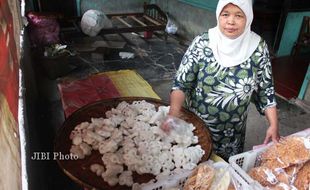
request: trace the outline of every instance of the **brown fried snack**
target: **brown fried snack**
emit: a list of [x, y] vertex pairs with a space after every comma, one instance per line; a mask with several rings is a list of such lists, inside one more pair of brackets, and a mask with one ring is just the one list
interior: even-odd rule
[[275, 175], [272, 170], [264, 166], [258, 166], [260, 167], [251, 168], [248, 173], [252, 179], [256, 180], [257, 181], [262, 185], [265, 187], [270, 186], [276, 185], [278, 182], [278, 181]]
[[310, 161], [309, 161], [303, 165], [303, 166], [299, 171], [297, 175], [296, 179], [294, 183], [294, 186], [299, 190], [309, 190], [310, 188]]
[[267, 189], [272, 190], [286, 190], [291, 189], [291, 186], [288, 185], [284, 183], [278, 183], [278, 184], [272, 187], [267, 188]]
[[215, 173], [215, 169], [207, 164], [202, 164], [198, 166], [197, 167], [186, 181], [185, 186], [184, 184], [183, 190], [206, 190], [211, 186]]
[[274, 172], [275, 174], [276, 172], [276, 176], [279, 182], [282, 182], [284, 184], [289, 185], [293, 183], [295, 179], [297, 174], [302, 167], [304, 165], [300, 164], [296, 164], [298, 165], [293, 165], [288, 167], [284, 169], [279, 169]]
[[235, 186], [231, 183], [230, 184], [227, 190], [236, 190]]
[[265, 187], [269, 187], [271, 189], [278, 190], [284, 189], [294, 182], [294, 180], [299, 170], [301, 169], [302, 165], [294, 165], [284, 169], [279, 169], [275, 171], [268, 168], [264, 166], [261, 166], [250, 169], [249, 174], [251, 177]]
[[186, 181], [183, 188], [185, 190], [194, 190], [194, 189], [196, 182], [197, 175], [198, 171], [198, 167], [196, 167]]
[[267, 167], [271, 169], [280, 168], [286, 168], [290, 166], [291, 165], [304, 163], [310, 159], [310, 150], [305, 147], [304, 143], [304, 139], [306, 139], [302, 137], [290, 136], [280, 140], [280, 142], [273, 145], [264, 152], [261, 156], [262, 163], [261, 165]]

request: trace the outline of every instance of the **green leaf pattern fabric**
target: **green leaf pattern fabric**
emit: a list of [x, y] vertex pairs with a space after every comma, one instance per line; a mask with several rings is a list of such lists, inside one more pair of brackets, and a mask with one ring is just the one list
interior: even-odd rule
[[204, 120], [212, 135], [214, 151], [223, 158], [227, 159], [231, 156], [243, 151], [248, 107], [250, 103], [252, 95], [255, 96], [254, 100], [259, 112], [263, 114], [265, 109], [268, 107], [276, 105], [271, 66], [268, 49], [265, 41], [261, 40], [258, 47], [250, 58], [242, 64], [232, 67], [222, 67], [215, 59], [212, 51], [209, 47], [208, 33], [204, 33], [195, 38], [183, 57], [175, 78], [172, 89], [181, 89], [186, 95], [186, 107], [195, 113]]

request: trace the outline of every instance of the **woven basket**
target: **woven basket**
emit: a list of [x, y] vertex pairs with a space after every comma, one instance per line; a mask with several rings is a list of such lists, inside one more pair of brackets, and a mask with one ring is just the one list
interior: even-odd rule
[[[124, 98], [116, 98], [103, 100], [87, 105], [76, 111], [71, 115], [67, 119], [57, 134], [54, 145], [54, 149], [55, 153], [60, 153], [63, 155], [70, 155], [70, 148], [72, 143], [69, 137], [72, 130], [80, 123], [86, 121], [90, 122], [91, 118], [105, 117], [105, 112], [114, 108], [121, 102], [124, 101], [131, 103], [134, 101], [144, 100], [155, 105], [156, 108], [163, 105], [169, 105], [157, 99], [142, 97], [126, 97]], [[107, 184], [101, 177], [95, 176], [97, 175], [89, 170], [90, 166], [95, 163], [102, 164], [101, 158], [102, 156], [99, 152], [93, 150], [91, 155], [79, 160], [68, 159], [68, 160], [57, 157], [56, 160], [66, 175], [79, 184], [85, 187], [90, 188], [112, 190], [120, 190], [131, 189], [130, 187], [117, 185], [112, 187]], [[212, 153], [212, 142], [209, 130], [206, 127], [204, 122], [197, 116], [193, 113], [183, 108], [182, 108], [180, 117], [184, 120], [193, 124], [196, 128], [194, 133], [198, 138], [200, 144], [205, 153], [201, 161], [206, 161]], [[139, 183], [145, 183], [156, 177], [150, 174], [138, 175], [137, 173], [133, 173], [133, 181]]]

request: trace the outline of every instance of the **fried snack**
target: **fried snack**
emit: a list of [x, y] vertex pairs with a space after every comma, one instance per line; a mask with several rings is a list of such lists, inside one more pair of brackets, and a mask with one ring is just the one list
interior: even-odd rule
[[236, 190], [235, 186], [231, 183], [230, 184], [227, 190]]
[[258, 166], [260, 167], [251, 168], [248, 173], [250, 177], [251, 177], [265, 187], [268, 186], [273, 186], [277, 184], [278, 182], [278, 181], [275, 174], [274, 174], [272, 170], [264, 166]]
[[299, 190], [306, 190], [310, 189], [310, 161], [309, 161], [303, 165], [303, 166], [299, 171], [297, 175], [296, 179], [294, 183], [294, 186]]
[[310, 150], [307, 143], [309, 143], [309, 138], [293, 136], [291, 136], [283, 139], [278, 143], [275, 144], [270, 147], [260, 156], [261, 162], [260, 166], [250, 169], [248, 174], [255, 180], [268, 189], [275, 190], [285, 190], [289, 189], [308, 190], [310, 189]]
[[186, 190], [194, 190], [194, 189], [196, 182], [196, 177], [198, 169], [195, 169], [192, 175], [187, 179], [183, 189]]
[[250, 169], [249, 174], [251, 177], [265, 187], [269, 187], [276, 190], [279, 189], [285, 189], [286, 185], [288, 187], [293, 183], [296, 176], [299, 170], [301, 169], [302, 165], [294, 165], [284, 169], [278, 169], [275, 171], [270, 169], [265, 166], [261, 166]]
[[[210, 187], [209, 190], [227, 190], [229, 186], [230, 182], [230, 175], [228, 170], [224, 168], [218, 168], [220, 169], [216, 169], [214, 178]], [[207, 190], [203, 188], [202, 190]]]
[[291, 136], [280, 140], [280, 142], [273, 145], [266, 151], [261, 155], [262, 164], [261, 165], [265, 166], [271, 169], [282, 168], [286, 168], [290, 166], [291, 165], [304, 163], [309, 160], [310, 156], [310, 150], [306, 148], [304, 142], [305, 138], [301, 137]]
[[215, 173], [215, 169], [207, 164], [201, 164], [195, 169], [191, 175], [187, 180], [183, 188], [183, 190], [207, 190], [210, 186], [214, 177]]
[[273, 190], [288, 190], [292, 189], [292, 187], [284, 183], [279, 183], [275, 186], [273, 186], [266, 189]]
[[288, 167], [284, 169], [280, 169], [275, 171], [276, 175], [276, 177], [278, 180], [278, 181], [283, 183], [287, 185], [291, 184], [293, 183], [295, 179], [297, 174], [302, 167], [304, 165], [300, 164], [296, 164], [298, 165], [293, 165]]

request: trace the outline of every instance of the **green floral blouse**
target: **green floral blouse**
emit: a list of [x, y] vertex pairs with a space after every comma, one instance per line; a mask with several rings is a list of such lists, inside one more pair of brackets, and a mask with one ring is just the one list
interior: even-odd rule
[[247, 116], [247, 109], [250, 103], [252, 96], [259, 112], [263, 114], [266, 108], [276, 105], [270, 60], [267, 45], [265, 41], [261, 40], [257, 48], [251, 57], [246, 61], [239, 65], [231, 67], [222, 67], [215, 59], [211, 49], [209, 47], [209, 42], [208, 33], [204, 33], [196, 37], [186, 52], [182, 60], [176, 75], [172, 88], [173, 90], [178, 89], [182, 90], [186, 95], [186, 99], [185, 106], [204, 120], [212, 135], [214, 151], [223, 158], [227, 160], [231, 156], [243, 151]]

